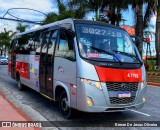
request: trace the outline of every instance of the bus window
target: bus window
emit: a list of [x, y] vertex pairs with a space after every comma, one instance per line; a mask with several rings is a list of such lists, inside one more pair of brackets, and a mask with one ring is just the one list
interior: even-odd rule
[[34, 42], [32, 38], [31, 37], [28, 41], [28, 44], [27, 49], [30, 51], [34, 51]]
[[13, 52], [16, 48], [15, 47], [17, 41], [15, 40], [17, 39], [13, 39], [11, 42], [10, 50], [11, 49]]
[[74, 44], [72, 36], [68, 33], [70, 32], [61, 31], [60, 36], [59, 43], [56, 49], [55, 57], [56, 56], [63, 57], [68, 59], [75, 60], [75, 59]]
[[49, 40], [48, 50], [48, 54], [53, 55], [55, 44], [57, 36], [58, 30], [56, 30], [52, 35], [50, 42]]
[[123, 38], [117, 38], [117, 49], [118, 51], [122, 51], [123, 53], [124, 49], [124, 45]]
[[49, 40], [50, 32], [47, 32], [44, 37], [42, 48], [42, 52], [45, 53], [46, 53], [47, 49], [47, 44]]
[[132, 55], [136, 57], [137, 52], [135, 49], [135, 47], [127, 33], [125, 31], [114, 28], [102, 26], [94, 25], [77, 24], [76, 27], [76, 32], [78, 39], [78, 45], [80, 53], [81, 56], [85, 58], [94, 60], [99, 61], [106, 61], [117, 62], [117, 60], [115, 60], [114, 55], [117, 55], [122, 58], [121, 59], [122, 62], [135, 63], [139, 63], [139, 60], [131, 57], [132, 56], [127, 56], [127, 54]]
[[28, 44], [27, 39], [28, 41], [28, 35], [23, 35], [19, 38], [18, 39], [16, 45], [16, 52], [20, 54], [28, 54], [29, 52], [27, 48]]
[[35, 52], [39, 54], [40, 53], [40, 49], [42, 41], [42, 38], [43, 30], [41, 31], [36, 31], [34, 35], [33, 34], [34, 46], [34, 50], [37, 51]]

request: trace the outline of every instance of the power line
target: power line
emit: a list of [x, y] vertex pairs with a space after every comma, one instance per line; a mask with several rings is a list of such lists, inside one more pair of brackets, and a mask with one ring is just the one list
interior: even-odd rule
[[[43, 14], [46, 18], [47, 15], [46, 14], [40, 11], [34, 9], [26, 8], [11, 8], [7, 10], [3, 17], [0, 17], [0, 19], [8, 20], [13, 21], [19, 22], [23, 22], [35, 24], [39, 24], [42, 25], [42, 21], [36, 21], [26, 20], [16, 16], [10, 13], [12, 12], [9, 11], [14, 10], [29, 10]], [[13, 18], [5, 18], [6, 15], [8, 15], [12, 17]]]
[[8, 20], [13, 21], [19, 22], [23, 22], [35, 24], [39, 24], [42, 25], [42, 22], [38, 22], [26, 20], [17, 19], [9, 18], [0, 17], [0, 19]]

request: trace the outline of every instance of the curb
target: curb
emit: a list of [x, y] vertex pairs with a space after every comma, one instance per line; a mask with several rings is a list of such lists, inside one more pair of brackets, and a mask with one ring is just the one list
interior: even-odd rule
[[[12, 103], [13, 105], [14, 106], [19, 109], [19, 111], [28, 117], [31, 121], [31, 122], [38, 121], [42, 122], [45, 121], [49, 121], [44, 117], [38, 112], [33, 109], [29, 106], [24, 104], [22, 104], [18, 102], [17, 101], [17, 100], [12, 97], [9, 90], [4, 87], [1, 87], [1, 83], [0, 85], [0, 95], [6, 100]], [[58, 126], [54, 126], [54, 125], [49, 123], [49, 126], [53, 126], [51, 127], [42, 127], [40, 128], [34, 127], [34, 130], [57, 130], [59, 129]], [[34, 112], [34, 116], [33, 114]], [[1, 130], [1, 127], [0, 129]]]
[[[32, 122], [32, 120], [26, 115], [18, 108], [10, 101], [6, 98], [4, 94], [0, 91], [0, 97], [1, 95], [4, 99], [5, 100], [6, 100], [13, 109], [21, 116], [27, 121]], [[32, 128], [35, 130], [40, 130], [40, 128]]]
[[152, 86], [160, 87], [160, 83], [148, 82], [147, 81], [147, 85]]
[[6, 98], [5, 97], [3, 93], [1, 91], [0, 94], [9, 104], [15, 111], [19, 114], [27, 121], [33, 121], [28, 117], [19, 109], [10, 101]]

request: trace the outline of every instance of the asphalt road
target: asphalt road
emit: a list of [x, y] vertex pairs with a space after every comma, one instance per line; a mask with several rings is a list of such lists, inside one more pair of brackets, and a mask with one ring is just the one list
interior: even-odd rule
[[[38, 93], [28, 88], [24, 91], [19, 91], [17, 87], [16, 81], [15, 81], [8, 76], [7, 70], [7, 66], [5, 65], [0, 65], [0, 91], [2, 91], [9, 97], [6, 97], [10, 100], [34, 121], [39, 121], [39, 119], [43, 120], [54, 121], [68, 121], [68, 120], [63, 118], [59, 111], [58, 106], [57, 104], [51, 101], [50, 101]], [[141, 110], [123, 112], [119, 113], [101, 113], [91, 114], [87, 113], [79, 112], [77, 117], [73, 119], [69, 120], [70, 121], [68, 122], [73, 122], [80, 126], [84, 126], [85, 125], [80, 123], [83, 121], [87, 122], [87, 126], [91, 129], [144, 129], [150, 129], [152, 128], [134, 127], [136, 128], [130, 127], [109, 128], [107, 127], [95, 127], [96, 126], [100, 126], [109, 122], [110, 121], [160, 121], [160, 87], [154, 87], [148, 86], [147, 92], [146, 95], [146, 102], [144, 108], [140, 109]], [[53, 127], [54, 125], [56, 129], [74, 129], [76, 128], [57, 126], [53, 123]], [[82, 129], [88, 129], [88, 127], [83, 127]], [[95, 128], [91, 128], [93, 125], [94, 127]], [[158, 128], [153, 128], [158, 130]], [[75, 129], [80, 129], [81, 128], [77, 128]], [[54, 128], [50, 128], [48, 129], [52, 129]]]

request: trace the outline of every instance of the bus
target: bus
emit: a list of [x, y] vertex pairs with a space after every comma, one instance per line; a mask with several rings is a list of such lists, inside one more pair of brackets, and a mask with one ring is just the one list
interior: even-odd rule
[[142, 108], [145, 102], [146, 82], [146, 74], [144, 64], [138, 51], [127, 32], [122, 28], [105, 23], [87, 20], [69, 19], [58, 21], [50, 24], [44, 25], [32, 30], [17, 34], [12, 38], [9, 52], [8, 73], [12, 78], [16, 80], [19, 90], [23, 90], [26, 86], [38, 92], [47, 98], [56, 102], [59, 104], [60, 111], [64, 117], [69, 118], [73, 116], [76, 110], [93, 113], [96, 112], [111, 112], [124, 111]]

